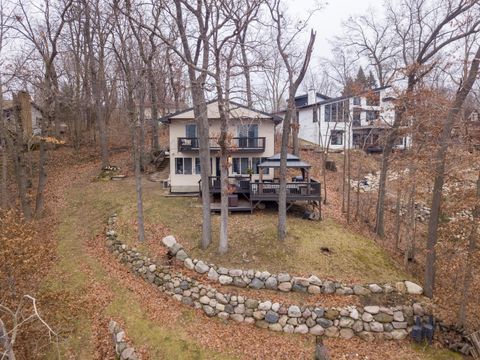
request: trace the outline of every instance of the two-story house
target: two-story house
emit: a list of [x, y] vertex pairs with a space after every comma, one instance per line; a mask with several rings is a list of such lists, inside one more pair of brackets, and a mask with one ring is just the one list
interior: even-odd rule
[[[307, 99], [307, 103], [297, 105], [297, 116], [299, 123], [299, 138], [310, 143], [334, 150], [360, 148], [370, 151], [381, 150], [381, 139], [387, 132], [395, 118], [394, 98], [391, 87], [387, 86], [370, 90], [358, 95], [333, 98], [325, 97], [321, 100], [316, 92], [311, 91], [302, 97]], [[396, 148], [407, 148], [410, 144], [410, 137], [402, 137], [397, 144]]]
[[[275, 126], [280, 122], [281, 118], [230, 101], [230, 109], [229, 132], [230, 138], [229, 176], [247, 176], [254, 180], [259, 178], [259, 170], [258, 166], [264, 159], [274, 155]], [[166, 116], [163, 120], [169, 124], [170, 162], [170, 189], [172, 193], [199, 192], [200, 169], [199, 144], [193, 107], [185, 110]], [[207, 106], [207, 114], [209, 121], [210, 147], [211, 155], [210, 164], [213, 181], [220, 175], [220, 161], [219, 146], [217, 140], [220, 134], [220, 121], [217, 101], [210, 101]], [[273, 171], [265, 170], [262, 177], [266, 179], [273, 177]]]

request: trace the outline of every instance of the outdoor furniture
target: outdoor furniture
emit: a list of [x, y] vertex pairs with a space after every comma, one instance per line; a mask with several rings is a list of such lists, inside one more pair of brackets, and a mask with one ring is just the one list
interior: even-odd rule
[[228, 196], [228, 207], [238, 207], [238, 195], [234, 194]]

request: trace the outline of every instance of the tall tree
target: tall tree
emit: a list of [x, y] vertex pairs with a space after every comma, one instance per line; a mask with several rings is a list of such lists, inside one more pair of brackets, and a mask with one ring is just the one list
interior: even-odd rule
[[473, 59], [467, 76], [462, 82], [457, 91], [452, 105], [450, 108], [444, 123], [441, 134], [438, 140], [439, 144], [438, 149], [433, 157], [433, 161], [435, 165], [435, 176], [432, 194], [430, 217], [428, 224], [428, 235], [424, 287], [426, 296], [433, 297], [435, 281], [436, 259], [436, 251], [435, 247], [438, 239], [438, 228], [440, 217], [442, 191], [445, 179], [445, 169], [447, 152], [453, 127], [462, 107], [476, 80], [479, 73], [480, 57], [480, 45]]
[[399, 44], [402, 63], [402, 70], [405, 74], [407, 82], [406, 88], [399, 98], [395, 117], [391, 128], [386, 138], [382, 158], [376, 212], [375, 232], [382, 238], [385, 234], [384, 218], [385, 214], [386, 180], [390, 162], [390, 157], [401, 126], [407, 122], [406, 116], [414, 101], [414, 92], [417, 85], [440, 63], [439, 55], [445, 55], [443, 51], [457, 41], [480, 31], [480, 21], [478, 17], [472, 18], [468, 13], [478, 10], [479, 5], [478, 1], [464, 0], [446, 0], [433, 4], [418, 0], [402, 0], [397, 7], [387, 7], [388, 19], [394, 29], [391, 44]]
[[296, 111], [295, 100], [295, 95], [307, 71], [311, 58], [316, 35], [311, 29], [308, 45], [300, 61], [296, 62], [292, 53], [291, 44], [306, 26], [297, 27], [295, 32], [289, 34], [285, 15], [280, 1], [276, 0], [268, 4], [273, 23], [273, 29], [276, 39], [276, 44], [288, 74], [288, 94], [287, 107], [283, 122], [282, 136], [280, 154], [280, 176], [279, 199], [278, 204], [279, 208], [278, 213], [278, 240], [285, 241], [287, 234], [287, 226], [286, 222], [287, 218], [287, 162], [288, 144], [292, 117], [293, 119]]

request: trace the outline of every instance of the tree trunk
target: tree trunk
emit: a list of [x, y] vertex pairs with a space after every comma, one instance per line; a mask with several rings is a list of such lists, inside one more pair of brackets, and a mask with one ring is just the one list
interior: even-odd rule
[[247, 104], [248, 108], [253, 106], [252, 91], [251, 79], [250, 72], [250, 68], [248, 64], [248, 59], [246, 50], [245, 41], [246, 31], [241, 38], [241, 51], [243, 66], [243, 71], [245, 78], [245, 84], [246, 92]]
[[425, 295], [431, 298], [433, 294], [435, 282], [436, 252], [435, 248], [438, 237], [438, 229], [442, 194], [442, 190], [444, 183], [444, 177], [446, 157], [452, 130], [455, 121], [466, 98], [470, 92], [479, 71], [480, 55], [480, 47], [479, 47], [473, 60], [467, 78], [457, 91], [454, 101], [445, 121], [439, 141], [440, 146], [437, 151], [434, 157], [435, 171], [435, 177], [431, 205], [431, 210], [428, 227], [427, 254], [426, 258], [425, 281], [424, 287], [425, 289]]
[[288, 143], [289, 139], [290, 127], [291, 114], [295, 109], [293, 99], [295, 95], [290, 93], [289, 100], [288, 109], [283, 122], [283, 128], [281, 141], [280, 158], [280, 167], [279, 172], [280, 182], [279, 186], [278, 215], [278, 239], [283, 242], [286, 238], [287, 232], [286, 220], [287, 222], [287, 205], [286, 184]]
[[347, 215], [347, 223], [350, 223], [351, 200], [351, 155], [350, 150], [347, 150], [347, 207], [346, 211]]
[[202, 203], [202, 220], [203, 218], [202, 229], [201, 248], [205, 250], [210, 245], [211, 239], [211, 221], [210, 198], [209, 180], [210, 172], [210, 168], [209, 125], [207, 115], [207, 107], [203, 91], [202, 84], [195, 80], [194, 80], [191, 88], [194, 107], [194, 113], [197, 120], [199, 140], [199, 155], [201, 166], [201, 181]]
[[327, 183], [326, 170], [326, 166], [328, 158], [328, 148], [322, 150], [323, 160], [322, 170], [323, 184], [324, 191], [323, 194], [323, 204], [326, 205], [327, 203]]
[[461, 327], [465, 326], [468, 303], [470, 295], [470, 288], [473, 278], [473, 263], [475, 259], [475, 253], [477, 249], [478, 235], [480, 220], [480, 170], [478, 176], [476, 190], [476, 204], [473, 210], [473, 218], [472, 227], [469, 236], [469, 243], [467, 257], [465, 265], [465, 272], [463, 280], [463, 288], [461, 294], [461, 300], [458, 314], [457, 325]]
[[396, 199], [395, 218], [395, 246], [398, 251], [399, 248], [400, 239], [401, 223], [401, 188], [399, 187], [398, 186]]
[[221, 169], [220, 173], [221, 189], [221, 212], [220, 227], [219, 248], [218, 250], [221, 255], [225, 254], [228, 250], [228, 204], [229, 194], [228, 171], [228, 157], [225, 151], [223, 151], [227, 149], [221, 149], [221, 155], [220, 159]]
[[151, 112], [152, 130], [152, 144], [151, 144], [153, 152], [158, 152], [160, 149], [158, 134], [159, 130], [158, 121], [158, 103], [157, 88], [153, 68], [152, 60], [151, 58], [147, 65], [147, 71], [148, 79], [150, 90]]
[[299, 156], [299, 141], [298, 137], [299, 127], [299, 119], [297, 119], [297, 115], [295, 110], [292, 113], [291, 125], [292, 141], [292, 151], [294, 155]]
[[7, 209], [9, 205], [9, 197], [7, 192], [8, 190], [7, 184], [8, 180], [8, 163], [7, 142], [6, 135], [7, 137], [6, 129], [6, 125], [5, 120], [3, 116], [3, 94], [2, 85], [0, 81], [0, 151], [2, 155], [1, 158], [2, 165], [0, 190], [1, 194], [1, 209]]
[[15, 144], [13, 148], [14, 152], [16, 177], [19, 195], [20, 202], [24, 218], [28, 221], [30, 221], [32, 216], [30, 204], [27, 192], [27, 180], [25, 158], [25, 154], [23, 136], [23, 127], [20, 112], [20, 106], [16, 98], [14, 103], [14, 115], [16, 131]]
[[[41, 139], [39, 147], [39, 163], [38, 168], [39, 166], [38, 182], [36, 198], [35, 209], [35, 216], [37, 219], [41, 217], [43, 212], [44, 206], [44, 192], [47, 180], [47, 175], [45, 170], [46, 156], [47, 158], [46, 147], [46, 141], [43, 139]], [[43, 123], [42, 125], [42, 135], [43, 133]]]
[[140, 162], [141, 154], [138, 138], [139, 137], [138, 132], [136, 125], [134, 125], [133, 134], [134, 160], [135, 183], [136, 191], [137, 214], [138, 232], [138, 242], [145, 242], [144, 217], [143, 206], [142, 185], [141, 170], [141, 166]]

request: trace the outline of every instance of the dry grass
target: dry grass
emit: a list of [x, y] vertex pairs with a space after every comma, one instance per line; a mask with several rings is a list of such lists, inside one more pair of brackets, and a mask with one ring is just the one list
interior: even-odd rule
[[[156, 184], [145, 182], [145, 193], [144, 202], [146, 223], [148, 227], [163, 226], [162, 235], [173, 234], [190, 252], [191, 256], [204, 259], [210, 262], [229, 267], [250, 268], [275, 272], [287, 271], [295, 274], [304, 275], [315, 274], [323, 278], [331, 278], [345, 281], [368, 282], [383, 282], [406, 279], [407, 275], [400, 270], [396, 266], [373, 240], [356, 234], [330, 219], [319, 222], [315, 222], [301, 219], [301, 210], [297, 209], [289, 212], [288, 225], [288, 239], [283, 243], [278, 242], [276, 235], [277, 214], [275, 208], [268, 208], [263, 211], [256, 210], [253, 215], [235, 213], [229, 217], [229, 252], [224, 256], [220, 257], [217, 252], [219, 225], [219, 215], [212, 215], [212, 244], [205, 252], [198, 248], [201, 231], [201, 204], [197, 198], [179, 197], [165, 197], [165, 192]], [[120, 229], [125, 239], [135, 240], [135, 229], [131, 220], [135, 218], [135, 207], [132, 179], [110, 185], [108, 191], [97, 192], [98, 201], [106, 201], [112, 204], [123, 203], [118, 208], [120, 218], [123, 224]], [[329, 248], [329, 252], [322, 251], [322, 248]]]

